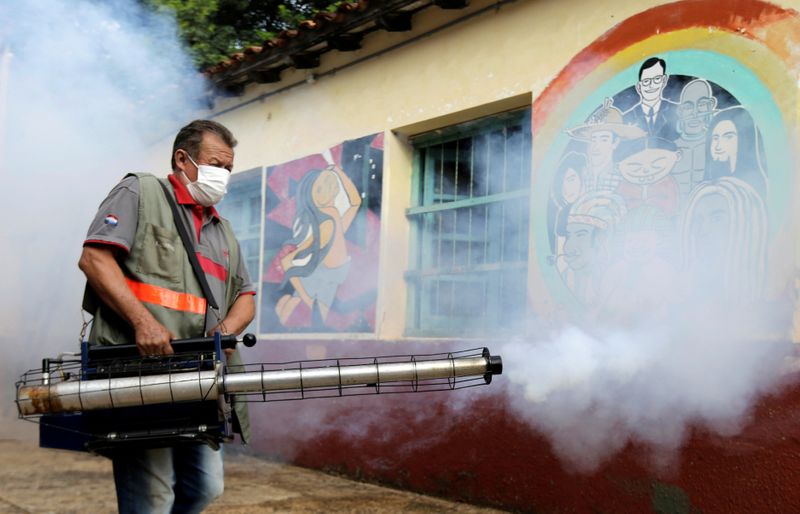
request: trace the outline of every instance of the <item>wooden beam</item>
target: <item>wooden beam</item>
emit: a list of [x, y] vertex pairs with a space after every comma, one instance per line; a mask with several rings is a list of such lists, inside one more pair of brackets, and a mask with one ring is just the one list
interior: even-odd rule
[[290, 56], [291, 59], [294, 65], [297, 69], [312, 69], [320, 66], [320, 55], [317, 53], [298, 53]]
[[465, 8], [469, 4], [469, 0], [433, 0], [433, 4], [443, 9], [461, 9]]
[[277, 68], [271, 68], [273, 69], [260, 70], [254, 71], [249, 74], [250, 78], [257, 83], [275, 83], [281, 81], [281, 69]]
[[363, 34], [359, 33], [344, 33], [333, 36], [328, 41], [328, 45], [332, 48], [341, 51], [354, 51], [361, 48], [361, 42], [363, 38]]
[[377, 25], [390, 32], [397, 32], [410, 31], [412, 28], [411, 18], [413, 14], [405, 12], [397, 12], [393, 13], [388, 13], [380, 16], [377, 21]]

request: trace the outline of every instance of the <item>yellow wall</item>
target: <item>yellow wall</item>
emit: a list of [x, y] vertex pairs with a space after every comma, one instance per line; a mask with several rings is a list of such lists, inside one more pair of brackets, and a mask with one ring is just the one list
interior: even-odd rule
[[[312, 77], [434, 29], [447, 22], [491, 6], [493, 2], [481, 0], [460, 11], [442, 11], [432, 6], [413, 19], [414, 30], [409, 33], [377, 32], [365, 37], [363, 49], [348, 53], [331, 52], [323, 56], [321, 67], [313, 71], [286, 70], [279, 84], [248, 86], [244, 97], [220, 98], [211, 115], [233, 130], [239, 141], [236, 157], [237, 170], [280, 163], [318, 152], [342, 141], [385, 131], [385, 155], [381, 228], [381, 253], [377, 324], [378, 338], [394, 339], [403, 335], [406, 302], [403, 272], [407, 267], [409, 226], [404, 213], [410, 201], [411, 150], [405, 139], [408, 135], [524, 105], [530, 105], [576, 55], [619, 22], [664, 2], [649, 0], [573, 0], [569, 1], [523, 0], [487, 10], [467, 20], [389, 52], [327, 76]], [[298, 87], [255, 101], [259, 96], [296, 83]], [[800, 0], [784, 1], [781, 6], [800, 10]]]

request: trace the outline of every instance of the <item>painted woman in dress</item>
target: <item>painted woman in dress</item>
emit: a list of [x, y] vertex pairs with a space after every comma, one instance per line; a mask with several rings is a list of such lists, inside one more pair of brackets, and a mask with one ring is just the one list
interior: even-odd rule
[[323, 323], [326, 319], [338, 288], [346, 280], [350, 266], [350, 258], [346, 247], [345, 234], [351, 225], [361, 204], [361, 197], [354, 184], [339, 167], [333, 165], [323, 170], [312, 170], [303, 177], [299, 184], [296, 196], [296, 214], [293, 226], [293, 237], [284, 244], [295, 247], [281, 259], [281, 265], [285, 273], [281, 289], [289, 282], [294, 288], [294, 293], [281, 296], [276, 305], [276, 312], [283, 326], [307, 326], [316, 307]]

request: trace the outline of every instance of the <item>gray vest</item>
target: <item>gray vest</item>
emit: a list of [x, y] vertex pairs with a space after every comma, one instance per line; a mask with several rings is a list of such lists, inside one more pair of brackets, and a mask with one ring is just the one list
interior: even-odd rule
[[[140, 186], [138, 220], [135, 242], [128, 255], [120, 264], [131, 289], [153, 316], [179, 339], [203, 336], [205, 327], [205, 301], [201, 286], [195, 275], [176, 226], [172, 211], [159, 181], [165, 184], [172, 191], [169, 182], [149, 174], [131, 174], [138, 178]], [[88, 341], [101, 344], [135, 344], [135, 335], [132, 327], [109, 307], [102, 303], [87, 283], [83, 304], [83, 309], [94, 315]], [[225, 302], [229, 311], [241, 285], [237, 274], [229, 272], [225, 284], [226, 298], [216, 300]], [[243, 440], [249, 440], [249, 418], [245, 402], [235, 402], [234, 409]], [[222, 228], [228, 243], [231, 263], [239, 263], [239, 248], [230, 223], [222, 218]], [[227, 360], [232, 372], [236, 372], [242, 361], [238, 350]]]

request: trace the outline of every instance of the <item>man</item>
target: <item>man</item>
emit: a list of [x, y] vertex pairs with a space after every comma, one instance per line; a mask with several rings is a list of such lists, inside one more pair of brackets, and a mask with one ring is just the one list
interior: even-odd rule
[[635, 88], [641, 100], [624, 113], [623, 120], [626, 124], [633, 124], [639, 126], [651, 136], [661, 137], [670, 141], [676, 140], [679, 136], [677, 132], [677, 104], [662, 97], [669, 78], [666, 72], [666, 63], [663, 59], [656, 57], [651, 57], [642, 64], [639, 71], [639, 79]]
[[612, 258], [616, 226], [626, 214], [626, 209], [621, 198], [610, 192], [596, 192], [587, 194], [578, 199], [570, 208], [566, 223], [565, 238], [563, 249], [567, 267], [562, 276], [567, 286], [582, 304], [588, 306], [595, 304], [599, 299], [599, 288], [608, 265]]
[[702, 181], [705, 168], [705, 149], [704, 145], [708, 128], [713, 115], [716, 111], [717, 101], [708, 82], [702, 79], [694, 79], [685, 85], [681, 93], [678, 111], [677, 131], [681, 136], [674, 142], [681, 151], [682, 158], [677, 162], [672, 172], [678, 184], [683, 202], [687, 200], [694, 187]]
[[[233, 167], [235, 139], [228, 129], [213, 121], [197, 120], [182, 128], [175, 139], [172, 154], [172, 174], [162, 182], [177, 202], [181, 221], [189, 233], [199, 262], [219, 307], [219, 313], [208, 307], [177, 230], [171, 209], [159, 180], [147, 174], [127, 175], [110, 193], [101, 205], [88, 233], [79, 264], [88, 281], [87, 300], [84, 307], [95, 315], [89, 341], [105, 344], [135, 343], [142, 355], [164, 355], [173, 353], [170, 340], [213, 334], [216, 330], [224, 334], [240, 333], [255, 317], [254, 288], [247, 273], [238, 243], [227, 220], [222, 219], [213, 206], [225, 194], [230, 171]], [[112, 458], [120, 513], [199, 512], [223, 491], [222, 452], [203, 445], [115, 453]], [[248, 429], [245, 409], [237, 405], [238, 420], [244, 440]], [[238, 354], [227, 351], [230, 365], [238, 361]]]
[[614, 191], [622, 179], [614, 166], [613, 155], [621, 141], [640, 138], [645, 136], [646, 132], [638, 127], [623, 123], [623, 115], [620, 110], [613, 106], [613, 99], [606, 98], [603, 105], [595, 110], [589, 117], [584, 124], [567, 130], [568, 135], [575, 140], [586, 143], [587, 171], [584, 186], [585, 192]]

